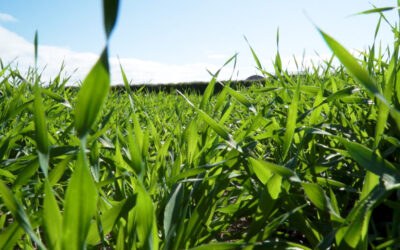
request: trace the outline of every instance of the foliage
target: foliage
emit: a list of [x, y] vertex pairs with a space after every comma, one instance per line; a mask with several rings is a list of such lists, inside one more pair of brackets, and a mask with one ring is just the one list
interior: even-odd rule
[[[0, 130], [0, 224], [3, 229], [0, 234], [0, 246], [5, 249], [16, 248], [85, 249], [109, 248], [122, 249], [263, 249], [267, 248], [324, 249], [331, 247], [341, 249], [400, 248], [399, 220], [400, 148], [399, 122], [400, 90], [398, 55], [399, 32], [394, 25], [395, 40], [394, 51], [375, 57], [375, 44], [367, 52], [362, 52], [363, 60], [357, 60], [329, 35], [320, 30], [322, 36], [343, 65], [336, 68], [329, 61], [299, 75], [289, 75], [282, 67], [278, 53], [275, 65], [277, 75], [265, 79], [264, 85], [230, 87], [231, 82], [219, 83], [217, 72], [202, 95], [190, 90], [175, 93], [165, 92], [132, 91], [125, 76], [125, 91], [110, 88], [107, 55], [108, 38], [115, 24], [118, 1], [109, 1], [105, 13], [106, 46], [99, 60], [88, 75], [79, 91], [65, 87], [69, 80], [59, 74], [51, 81], [43, 84], [34, 67], [25, 76], [9, 65], [0, 64]], [[262, 67], [255, 52], [250, 48], [262, 74], [270, 76]], [[383, 19], [385, 9], [368, 10], [363, 14], [378, 12]], [[220, 86], [223, 90], [213, 95], [215, 86]], [[226, 63], [235, 62], [235, 56]]]

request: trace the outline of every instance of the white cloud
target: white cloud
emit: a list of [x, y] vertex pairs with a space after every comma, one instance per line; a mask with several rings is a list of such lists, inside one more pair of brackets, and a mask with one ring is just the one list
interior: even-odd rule
[[[120, 70], [119, 63], [120, 61], [129, 81], [130, 79], [134, 83], [171, 83], [195, 81], [207, 81], [212, 79], [206, 69], [209, 69], [212, 73], [219, 69], [219, 65], [201, 62], [191, 64], [173, 65], [151, 61], [142, 60], [131, 58], [110, 58], [111, 78], [113, 84], [122, 84], [122, 76]], [[86, 53], [76, 52], [68, 48], [43, 45], [39, 45], [38, 56], [38, 65], [39, 69], [44, 69], [42, 75], [44, 80], [48, 80], [55, 77], [58, 73], [62, 62], [64, 62], [66, 75], [72, 74], [71, 82], [75, 82], [79, 80], [83, 80], [100, 55], [93, 53]], [[33, 43], [29, 42], [18, 35], [0, 26], [0, 51], [1, 59], [7, 63], [15, 59], [14, 64], [17, 64], [21, 72], [25, 72], [34, 62], [34, 58], [33, 54], [34, 48]], [[225, 78], [229, 77], [230, 72], [227, 70], [220, 76]]]
[[14, 17], [8, 14], [4, 13], [0, 13], [0, 22], [17, 22], [17, 19]]
[[[122, 76], [120, 71], [119, 62], [120, 62], [127, 76], [128, 80], [134, 84], [143, 83], [171, 83], [201, 81], [208, 81], [212, 78], [207, 71], [215, 72], [223, 65], [205, 62], [201, 62], [188, 64], [173, 65], [152, 61], [148, 61], [131, 58], [110, 58], [111, 78], [112, 84], [122, 84]], [[39, 52], [38, 63], [39, 69], [43, 69], [42, 78], [45, 81], [55, 78], [58, 73], [63, 61], [65, 65], [64, 75], [68, 76], [72, 74], [70, 84], [76, 83], [76, 81], [83, 80], [100, 55], [93, 53], [85, 53], [77, 52], [67, 48], [43, 45], [39, 45]], [[18, 68], [23, 74], [34, 62], [33, 52], [34, 48], [33, 44], [16, 34], [0, 26], [0, 56], [4, 63], [12, 62], [15, 58], [14, 64], [18, 64]], [[238, 56], [237, 72], [233, 73], [233, 79], [244, 79], [253, 74], [259, 74], [255, 68], [255, 63], [250, 54], [243, 57]], [[296, 71], [292, 57], [286, 57], [282, 56], [282, 61], [283, 67], [291, 72]], [[226, 67], [220, 74], [220, 79], [229, 79], [232, 73], [233, 64]], [[305, 58], [305, 65], [311, 67], [311, 59], [317, 65], [321, 59], [317, 56], [309, 56]], [[261, 61], [268, 72], [274, 72], [270, 59]], [[217, 56], [226, 58], [224, 54]]]
[[[129, 79], [132, 79], [134, 83], [172, 83], [196, 81], [207, 81], [211, 79], [211, 76], [207, 73], [206, 69], [209, 69], [212, 73], [219, 69], [217, 65], [205, 63], [200, 63], [177, 65], [171, 65], [157, 62], [140, 60], [131, 58], [121, 58], [120, 61], [123, 68]], [[112, 78], [114, 79], [114, 82], [121, 83], [122, 81], [122, 77], [120, 72], [118, 59], [111, 57], [110, 61]]]
[[208, 57], [206, 58], [215, 59], [224, 59], [228, 60], [230, 57], [226, 55], [222, 54], [211, 54], [206, 56]]

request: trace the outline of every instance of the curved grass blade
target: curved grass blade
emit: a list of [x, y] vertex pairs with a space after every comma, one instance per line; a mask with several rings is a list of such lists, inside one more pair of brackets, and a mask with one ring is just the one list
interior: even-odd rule
[[375, 8], [368, 10], [364, 11], [354, 14], [355, 15], [371, 14], [376, 13], [380, 13], [393, 10], [397, 10], [400, 8], [398, 7], [382, 7], [380, 8]]
[[39, 90], [45, 95], [51, 98], [57, 102], [62, 103], [66, 103], [67, 101], [63, 98], [65, 97], [59, 96], [61, 95], [55, 93], [48, 89], [42, 88]]
[[314, 205], [319, 209], [328, 213], [329, 213], [334, 216], [334, 219], [340, 221], [338, 222], [342, 222], [344, 221], [336, 212], [333, 208], [331, 202], [328, 197], [323, 190], [318, 184], [314, 183], [303, 183], [301, 184], [307, 196]]
[[198, 108], [184, 95], [178, 90], [176, 90], [188, 103], [190, 105], [194, 108], [209, 126], [220, 136], [231, 146], [239, 151], [241, 151], [241, 150], [232, 137], [227, 131], [227, 130], [224, 126], [219, 124], [206, 113], [202, 110]]
[[256, 111], [254, 107], [253, 106], [252, 102], [245, 96], [239, 92], [227, 86], [223, 85], [227, 90], [230, 95], [232, 96], [243, 105], [248, 108], [248, 109], [254, 113], [256, 113]]
[[119, 4], [119, 0], [103, 0], [103, 6], [104, 24], [104, 28], [106, 33], [107, 39], [108, 40], [112, 32], [116, 22], [118, 13]]
[[252, 53], [253, 57], [256, 62], [258, 68], [263, 74], [262, 66], [259, 59], [254, 50], [251, 46], [246, 36], [244, 36], [244, 38], [250, 49]]
[[362, 68], [354, 57], [340, 44], [334, 39], [330, 36], [321, 30], [322, 29], [317, 28], [320, 33], [330, 48], [335, 54], [341, 62], [355, 79], [369, 92], [374, 95], [379, 99], [386, 105], [390, 107], [389, 103], [379, 90], [374, 79], [369, 75], [367, 71]]
[[252, 169], [256, 175], [259, 180], [265, 185], [271, 177], [272, 175], [272, 173], [270, 169], [264, 166], [263, 162], [250, 158], [250, 165]]
[[272, 172], [278, 174], [295, 182], [300, 182], [300, 180], [296, 173], [291, 170], [291, 169], [269, 162], [263, 160], [257, 159], [251, 157], [250, 156], [249, 161], [253, 167], [253, 168], [257, 168], [259, 169], [254, 171], [257, 173], [258, 171], [257, 177], [261, 179], [259, 180], [264, 183], [270, 176], [269, 172]]
[[[396, 79], [396, 72], [398, 56], [398, 48], [396, 48], [391, 60], [389, 64], [389, 66], [385, 74], [386, 79], [384, 87], [383, 92], [384, 97], [390, 102], [392, 98], [392, 96]], [[378, 102], [378, 106], [380, 110], [378, 114], [378, 118], [376, 127], [375, 132], [375, 138], [374, 147], [377, 148], [384, 132], [387, 121], [389, 114], [389, 107]]]

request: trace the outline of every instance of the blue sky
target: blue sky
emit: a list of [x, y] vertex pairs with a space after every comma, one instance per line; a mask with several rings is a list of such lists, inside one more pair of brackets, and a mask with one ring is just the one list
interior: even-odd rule
[[[289, 70], [294, 70], [290, 63], [293, 55], [300, 59], [305, 51], [307, 61], [318, 61], [318, 54], [323, 58], [329, 57], [330, 51], [307, 16], [317, 25], [334, 37], [350, 50], [365, 49], [372, 42], [378, 15], [349, 16], [353, 14], [371, 8], [371, 3], [381, 7], [395, 5], [395, 1], [377, 1], [345, 0], [329, 1], [307, 0], [176, 0], [153, 0], [141, 1], [121, 0], [119, 18], [111, 40], [110, 54], [113, 67], [112, 78], [114, 83], [119, 83], [118, 56], [129, 78], [134, 82], [145, 82], [152, 83], [209, 80], [206, 68], [214, 71], [238, 51], [238, 74], [237, 78], [241, 79], [256, 73], [254, 61], [243, 36], [247, 37], [252, 46], [256, 51], [266, 69], [272, 71], [271, 62], [276, 53], [276, 29], [280, 30], [280, 51], [284, 64]], [[26, 67], [33, 60], [31, 47], [35, 30], [39, 30], [39, 47], [40, 63], [49, 77], [57, 71], [63, 59], [66, 63], [68, 72], [72, 73], [77, 68], [73, 79], [82, 79], [104, 46], [104, 33], [102, 25], [102, 11], [101, 1], [95, 0], [76, 1], [30, 0], [12, 0], [2, 4], [0, 11], [0, 57], [7, 62], [16, 57], [20, 67]], [[378, 40], [385, 44], [392, 42], [392, 35], [384, 24]], [[395, 13], [387, 13], [390, 21], [395, 22]], [[227, 77], [231, 74], [228, 69], [223, 77]]]

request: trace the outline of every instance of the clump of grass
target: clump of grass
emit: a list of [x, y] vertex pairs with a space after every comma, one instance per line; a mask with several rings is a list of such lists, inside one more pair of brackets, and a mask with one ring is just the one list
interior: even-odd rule
[[[121, 66], [126, 90], [110, 89], [107, 52], [108, 41], [117, 17], [118, 1], [105, 1], [106, 48], [78, 91], [64, 87], [69, 78], [62, 79], [61, 73], [51, 82], [42, 85], [35, 66], [23, 77], [17, 69], [0, 63], [1, 132], [0, 137], [0, 210], [0, 246], [5, 249], [16, 248], [82, 249], [86, 248], [147, 249], [239, 249], [243, 248], [358, 249], [398, 248], [400, 243], [398, 190], [400, 186], [400, 148], [399, 120], [400, 91], [398, 59], [398, 31], [393, 27], [395, 35], [395, 49], [387, 59], [373, 56], [375, 45], [359, 60], [350, 55], [338, 42], [321, 30], [321, 35], [343, 65], [336, 68], [329, 62], [300, 75], [291, 75], [281, 67], [279, 52], [275, 62], [276, 71], [274, 75], [264, 71], [254, 50], [250, 48], [261, 73], [267, 76], [265, 84], [233, 88], [231, 81], [220, 83], [217, 71], [202, 95], [195, 91], [171, 92], [132, 91]], [[383, 12], [393, 8], [367, 10], [363, 13], [377, 12], [384, 18]], [[221, 91], [214, 94], [216, 86], [221, 86]], [[236, 55], [226, 63], [235, 63]]]

